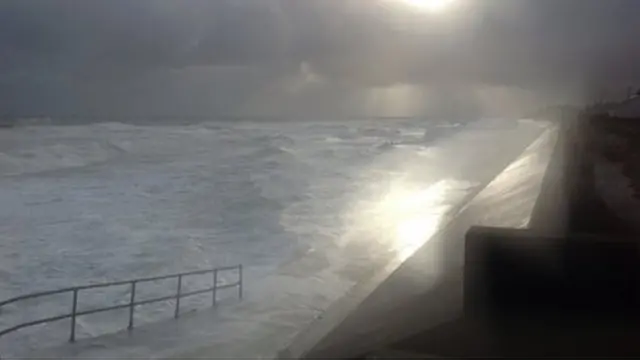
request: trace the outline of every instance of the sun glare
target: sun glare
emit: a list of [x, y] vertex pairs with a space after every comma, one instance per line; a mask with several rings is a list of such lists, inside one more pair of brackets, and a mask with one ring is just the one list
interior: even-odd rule
[[400, 0], [418, 9], [428, 11], [434, 13], [442, 12], [448, 8], [452, 4], [453, 0]]
[[444, 215], [449, 208], [449, 204], [445, 203], [450, 186], [448, 182], [443, 180], [424, 188], [415, 187], [399, 183], [395, 184], [389, 193], [380, 201], [376, 210], [378, 216], [376, 222], [390, 228], [394, 243], [392, 247], [397, 251], [400, 258], [404, 260], [410, 256], [428, 239], [437, 231]]

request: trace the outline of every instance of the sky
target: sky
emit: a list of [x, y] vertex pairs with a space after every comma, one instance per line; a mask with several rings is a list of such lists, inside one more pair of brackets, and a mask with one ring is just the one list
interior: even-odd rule
[[462, 109], [462, 113], [510, 113], [534, 106], [562, 102], [583, 102], [602, 97], [623, 96], [627, 87], [640, 85], [640, 0], [453, 0], [452, 7], [437, 13], [421, 11], [399, 0], [0, 0], [0, 114], [191, 115], [225, 114], [256, 115], [330, 116], [334, 114], [400, 116]]

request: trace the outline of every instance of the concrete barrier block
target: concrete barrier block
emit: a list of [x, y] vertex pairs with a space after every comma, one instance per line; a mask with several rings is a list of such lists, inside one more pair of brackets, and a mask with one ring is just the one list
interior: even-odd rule
[[541, 237], [529, 230], [472, 227], [467, 233], [465, 246], [464, 295], [465, 315], [493, 319], [517, 317], [572, 318], [597, 318], [623, 320], [638, 317], [640, 309], [640, 258], [637, 243], [632, 239], [604, 236], [576, 235], [565, 237]]

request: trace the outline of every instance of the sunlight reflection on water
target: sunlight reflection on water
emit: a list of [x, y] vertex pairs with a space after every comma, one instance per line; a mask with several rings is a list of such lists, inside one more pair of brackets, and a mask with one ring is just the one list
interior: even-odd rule
[[443, 223], [453, 210], [464, 198], [476, 184], [451, 178], [446, 178], [432, 181], [413, 178], [406, 174], [389, 179], [376, 181], [376, 190], [369, 192], [367, 196], [360, 197], [357, 204], [349, 212], [349, 219], [353, 225], [344, 236], [342, 245], [345, 249], [357, 249], [356, 252], [349, 250], [349, 256], [362, 257], [370, 257], [375, 263], [374, 257], [386, 253], [403, 261], [410, 257], [423, 245], [442, 228]]
[[425, 187], [415, 184], [406, 184], [401, 181], [392, 184], [389, 192], [382, 197], [375, 210], [375, 224], [383, 229], [389, 234], [392, 241], [391, 247], [403, 261], [413, 254], [427, 239], [435, 234], [440, 227], [440, 223], [452, 206], [449, 195], [453, 187], [451, 182], [447, 180], [441, 180]]

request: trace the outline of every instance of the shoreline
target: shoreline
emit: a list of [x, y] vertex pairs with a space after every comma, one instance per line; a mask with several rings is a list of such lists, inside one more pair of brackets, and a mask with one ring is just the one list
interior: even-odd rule
[[[459, 274], [442, 278], [440, 284], [449, 290], [434, 288], [415, 295], [403, 295], [407, 298], [415, 297], [416, 299], [391, 306], [402, 297], [398, 291], [406, 281], [396, 275], [395, 284], [387, 284], [386, 288], [396, 290], [384, 296], [384, 285], [379, 286], [363, 306], [350, 315], [351, 319], [338, 326], [347, 329], [351, 328], [351, 337], [346, 336], [349, 330], [335, 330], [304, 358], [354, 357], [373, 352], [400, 354], [424, 354], [451, 357], [490, 355], [507, 349], [493, 348], [488, 337], [482, 336], [483, 330], [464, 320], [464, 313], [456, 304], [456, 299], [461, 296], [455, 284], [462, 281]], [[587, 118], [569, 117], [558, 123], [557, 141], [554, 146], [548, 162], [539, 164], [543, 169], [539, 187], [531, 187], [534, 202], [527, 227], [533, 234], [565, 237], [579, 234], [628, 235], [633, 230], [610, 208], [597, 187], [596, 174], [597, 160], [593, 145], [595, 134]], [[382, 320], [371, 330], [371, 319], [384, 314], [394, 314], [391, 319]], [[460, 229], [447, 236], [452, 242], [463, 235]], [[483, 211], [495, 212], [495, 203], [500, 203], [500, 196], [488, 202], [494, 205]], [[499, 217], [500, 221], [491, 225], [514, 227]], [[472, 225], [488, 225], [479, 218], [468, 223]], [[369, 311], [368, 316], [358, 318], [357, 314]], [[453, 228], [466, 228], [463, 221]], [[407, 328], [413, 328], [413, 335], [409, 337]], [[422, 330], [416, 332], [416, 320]], [[515, 184], [516, 188], [525, 189], [524, 185]], [[515, 207], [525, 200], [517, 199]], [[421, 261], [410, 259], [408, 263], [412, 261], [423, 265]], [[394, 298], [393, 302], [388, 299], [391, 293]], [[526, 177], [520, 181], [530, 182]], [[517, 193], [521, 197], [526, 193]], [[395, 336], [389, 334], [395, 331]]]

